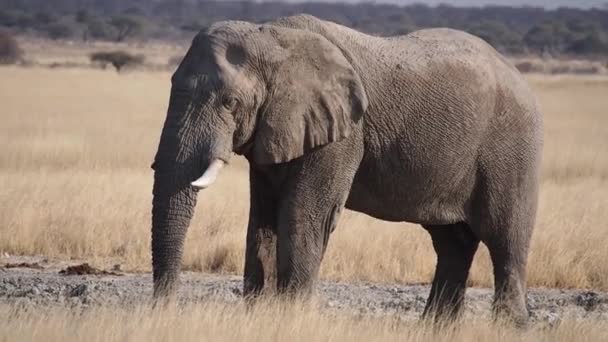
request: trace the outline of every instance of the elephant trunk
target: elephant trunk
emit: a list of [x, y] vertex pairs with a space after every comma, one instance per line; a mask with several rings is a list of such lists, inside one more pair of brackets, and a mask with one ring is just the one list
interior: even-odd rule
[[[191, 117], [188, 110], [193, 111], [189, 98], [172, 91], [166, 122], [162, 131], [158, 150], [152, 167], [155, 171], [154, 178], [152, 218], [152, 261], [155, 298], [164, 297], [174, 294], [178, 284], [185, 237], [194, 212], [197, 199], [197, 191], [209, 186], [214, 182], [230, 151], [229, 138], [231, 134], [219, 134], [217, 129], [201, 124], [191, 124], [183, 119]], [[209, 110], [206, 116], [214, 114]]]
[[174, 294], [178, 284], [185, 237], [193, 214], [197, 199], [195, 190], [189, 184], [190, 177], [156, 171], [155, 173], [153, 206], [152, 213], [152, 254], [154, 289], [154, 297], [157, 298]]

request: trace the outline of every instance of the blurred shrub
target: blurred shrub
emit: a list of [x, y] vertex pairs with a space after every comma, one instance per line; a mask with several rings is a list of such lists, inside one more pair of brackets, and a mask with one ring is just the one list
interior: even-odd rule
[[523, 61], [515, 64], [516, 68], [522, 73], [539, 73], [544, 71], [544, 67], [538, 63], [535, 63], [531, 61]]
[[95, 52], [90, 55], [90, 60], [94, 63], [99, 63], [104, 69], [109, 63], [119, 72], [126, 67], [132, 67], [142, 65], [146, 58], [142, 55], [134, 55], [124, 51], [110, 51], [108, 52]]
[[551, 59], [529, 58], [521, 60], [516, 60], [515, 65], [520, 72], [525, 73], [557, 74], [582, 74], [587, 75], [606, 74], [607, 68], [600, 62], [592, 60], [573, 60]]
[[19, 47], [17, 42], [13, 36], [7, 32], [0, 31], [0, 64], [12, 64], [16, 63], [20, 61], [22, 57], [22, 51]]
[[185, 57], [182, 55], [178, 55], [176, 56], [170, 57], [167, 64], [169, 68], [177, 68], [183, 59]]

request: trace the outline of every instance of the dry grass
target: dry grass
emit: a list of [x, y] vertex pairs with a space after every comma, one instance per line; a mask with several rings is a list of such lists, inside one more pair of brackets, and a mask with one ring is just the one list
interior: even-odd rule
[[[97, 70], [78, 70], [23, 69], [0, 67], [0, 145], [0, 254], [39, 254], [59, 258], [83, 258], [96, 263], [121, 262], [127, 270], [150, 270], [149, 240], [152, 172], [149, 166], [155, 151], [168, 100], [169, 73], [134, 73], [123, 75]], [[608, 256], [606, 224], [608, 217], [608, 78], [596, 76], [563, 77], [531, 76], [530, 80], [541, 102], [546, 118], [546, 141], [540, 210], [532, 247], [529, 270], [530, 286], [594, 288], [608, 290]], [[429, 239], [423, 230], [413, 225], [381, 222], [359, 214], [347, 212], [332, 239], [322, 269], [324, 279], [390, 282], [426, 282], [431, 279], [435, 258]], [[187, 269], [236, 273], [241, 272], [248, 207], [247, 167], [241, 159], [234, 159], [234, 164], [226, 169], [215, 186], [199, 194], [199, 206], [188, 237], [184, 264]], [[486, 250], [482, 248], [477, 257], [470, 281], [475, 285], [491, 286], [491, 268]]]
[[[438, 330], [421, 323], [403, 322], [391, 317], [382, 319], [360, 318], [354, 315], [333, 315], [325, 311], [320, 311], [309, 305], [287, 305], [276, 303], [264, 303], [248, 310], [242, 303], [230, 305], [209, 303], [196, 305], [187, 305], [179, 308], [171, 307], [160, 310], [151, 310], [144, 306], [132, 308], [97, 307], [80, 312], [63, 308], [25, 308], [0, 306], [0, 340], [10, 341], [205, 341], [406, 341], [608, 341], [608, 324], [604, 321], [580, 321], [566, 320], [553, 327], [539, 326], [523, 331], [485, 321], [469, 321], [459, 326], [449, 325]], [[277, 317], [282, 317], [279, 323]]]

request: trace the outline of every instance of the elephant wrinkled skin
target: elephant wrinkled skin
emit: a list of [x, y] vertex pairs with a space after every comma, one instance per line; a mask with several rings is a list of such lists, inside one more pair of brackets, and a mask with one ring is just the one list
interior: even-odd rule
[[268, 288], [282, 293], [307, 294], [312, 290], [330, 236], [344, 207], [384, 220], [419, 223], [430, 233], [437, 256], [437, 268], [424, 316], [434, 318], [454, 316], [460, 312], [470, 266], [480, 241], [488, 247], [494, 267], [495, 291], [494, 313], [524, 324], [527, 319], [526, 298], [526, 260], [536, 212], [542, 142], [542, 118], [530, 89], [516, 69], [484, 41], [463, 32], [447, 29], [429, 29], [398, 37], [384, 38], [370, 36], [336, 24], [301, 14], [264, 24], [233, 21], [219, 22], [199, 33], [172, 78], [171, 100], [153, 166], [155, 173], [152, 227], [152, 244], [155, 296], [160, 299], [175, 292], [184, 240], [196, 201], [196, 187], [208, 187], [233, 152], [247, 157], [250, 167], [251, 205], [247, 237], [243, 292], [251, 297]]

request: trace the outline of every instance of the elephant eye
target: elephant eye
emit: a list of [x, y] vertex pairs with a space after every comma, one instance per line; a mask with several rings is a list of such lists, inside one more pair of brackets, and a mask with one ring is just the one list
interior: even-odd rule
[[225, 96], [224, 96], [222, 100], [222, 104], [227, 110], [231, 111], [235, 110], [238, 104], [238, 101], [235, 97], [227, 95]]

